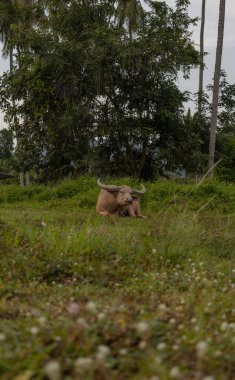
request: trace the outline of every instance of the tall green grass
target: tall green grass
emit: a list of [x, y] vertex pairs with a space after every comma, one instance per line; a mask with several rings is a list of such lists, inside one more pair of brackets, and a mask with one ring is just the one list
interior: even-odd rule
[[[168, 182], [146, 183], [147, 192], [142, 201], [143, 212], [149, 216], [147, 220], [115, 217], [103, 218], [95, 216], [95, 203], [99, 191], [94, 178], [83, 177], [75, 181], [65, 181], [53, 187], [39, 186], [22, 189], [17, 186], [1, 186], [0, 247], [0, 379], [54, 380], [52, 375], [48, 375], [47, 366], [56, 362], [57, 379], [94, 380], [139, 380], [204, 379], [208, 376], [216, 380], [233, 380], [235, 371], [234, 358], [234, 337], [235, 241], [234, 186], [213, 182], [205, 182], [199, 187]], [[129, 179], [119, 179], [118, 183], [134, 184]]]
[[[218, 208], [222, 211], [227, 212], [234, 212], [235, 208], [235, 189], [234, 185], [227, 184], [214, 181], [206, 181], [198, 187], [195, 184], [187, 185], [175, 182], [161, 181], [154, 182], [146, 182], [147, 193], [142, 197], [141, 202], [145, 209], [156, 212], [163, 206], [175, 209], [186, 208], [194, 210], [199, 210], [203, 207], [213, 210]], [[99, 190], [95, 178], [83, 176], [76, 180], [65, 180], [58, 184], [52, 186], [38, 185], [22, 188], [17, 185], [0, 185], [0, 204], [3, 203], [11, 204], [19, 202], [31, 201], [42, 202], [52, 202], [52, 206], [56, 205], [56, 201], [68, 201], [64, 203], [72, 205], [80, 208], [84, 208], [88, 209], [95, 205]], [[121, 179], [109, 180], [118, 184], [126, 184], [138, 188], [138, 183], [126, 178]]]

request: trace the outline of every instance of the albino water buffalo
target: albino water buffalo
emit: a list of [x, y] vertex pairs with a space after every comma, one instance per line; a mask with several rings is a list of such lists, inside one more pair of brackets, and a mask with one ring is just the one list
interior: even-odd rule
[[140, 211], [140, 200], [137, 196], [143, 194], [146, 192], [145, 186], [141, 185], [142, 189], [140, 190], [136, 190], [128, 186], [124, 186], [106, 185], [101, 183], [99, 179], [97, 181], [98, 186], [101, 187], [96, 206], [96, 211], [98, 215], [104, 216], [108, 216], [114, 214], [122, 216], [138, 217], [139, 218], [143, 217]]

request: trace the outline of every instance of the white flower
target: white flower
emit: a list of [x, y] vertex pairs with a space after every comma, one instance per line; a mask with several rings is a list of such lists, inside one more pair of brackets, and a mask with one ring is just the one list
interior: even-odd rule
[[0, 333], [0, 342], [2, 342], [6, 340], [6, 337], [4, 333]]
[[166, 305], [162, 303], [162, 304], [159, 305], [158, 308], [160, 311], [166, 311], [167, 310], [167, 306]]
[[97, 352], [96, 357], [101, 360], [104, 360], [110, 355], [111, 351], [109, 347], [105, 345], [99, 345], [97, 348]]
[[75, 302], [70, 302], [67, 308], [68, 313], [75, 316], [78, 315], [80, 309], [78, 304]]
[[138, 346], [140, 350], [145, 350], [147, 346], [147, 344], [145, 340], [141, 340], [143, 341], [140, 341]]
[[153, 248], [152, 251], [153, 255], [154, 254], [157, 252], [155, 248]]
[[166, 347], [166, 343], [162, 342], [158, 344], [157, 347], [158, 350], [161, 351], [165, 350], [167, 346]]
[[81, 317], [82, 318], [78, 318], [76, 322], [77, 323], [77, 327], [81, 330], [86, 330], [88, 327], [88, 325], [85, 319]]
[[220, 327], [221, 331], [226, 331], [228, 329], [229, 325], [227, 322], [222, 322], [222, 323]]
[[177, 367], [173, 367], [170, 371], [170, 376], [173, 378], [177, 378], [175, 379], [179, 378], [180, 374], [180, 371], [178, 367], [176, 366]]
[[220, 357], [222, 353], [220, 352], [222, 351], [218, 350], [214, 352], [214, 357], [218, 358], [219, 357]]
[[162, 362], [162, 358], [158, 356], [156, 356], [155, 359], [155, 361], [157, 364], [161, 364]]
[[105, 320], [106, 316], [105, 313], [99, 313], [98, 316], [98, 320], [102, 321]]
[[198, 357], [200, 357], [200, 358], [206, 355], [208, 351], [208, 343], [205, 341], [201, 341], [196, 345], [196, 349]]
[[96, 303], [92, 301], [88, 301], [90, 302], [87, 302], [86, 306], [86, 310], [91, 313], [94, 314], [98, 311], [97, 310]]
[[127, 355], [128, 352], [126, 348], [123, 348], [119, 350], [119, 354], [123, 356], [126, 355]]
[[42, 227], [46, 228], [47, 226], [47, 224], [43, 221], [42, 220], [41, 225]]
[[47, 376], [50, 380], [60, 380], [62, 379], [61, 372], [61, 367], [59, 362], [55, 360], [52, 360], [51, 362], [50, 360], [44, 368], [44, 371]]
[[42, 316], [38, 318], [38, 322], [39, 322], [41, 326], [45, 326], [45, 325], [47, 321], [46, 317], [44, 316]]
[[37, 335], [39, 332], [39, 328], [35, 326], [33, 326], [32, 328], [31, 326], [30, 333], [33, 335]]
[[150, 327], [148, 323], [144, 321], [141, 321], [136, 324], [136, 329], [139, 336], [144, 339], [148, 339], [149, 338], [151, 334], [151, 330]]
[[89, 370], [92, 364], [92, 359], [88, 357], [83, 357], [85, 358], [79, 358], [75, 361], [75, 365], [76, 369], [78, 372], [86, 370]]

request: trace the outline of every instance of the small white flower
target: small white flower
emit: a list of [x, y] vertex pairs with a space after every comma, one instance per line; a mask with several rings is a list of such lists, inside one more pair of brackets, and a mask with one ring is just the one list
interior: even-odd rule
[[162, 303], [162, 304], [159, 305], [158, 308], [160, 311], [166, 311], [167, 310], [167, 306], [166, 305]]
[[161, 364], [162, 362], [162, 361], [161, 357], [157, 356], [155, 357], [155, 361], [157, 364]]
[[152, 251], [153, 255], [154, 254], [157, 252], [155, 248], [153, 248]]
[[6, 337], [4, 333], [0, 333], [0, 342], [2, 342], [6, 340]]
[[144, 321], [141, 321], [136, 324], [136, 330], [139, 336], [144, 339], [148, 339], [149, 338], [151, 334], [151, 330], [149, 325], [148, 323]]
[[177, 378], [175, 379], [179, 378], [180, 374], [180, 372], [179, 367], [175, 366], [177, 367], [173, 367], [170, 371], [170, 376], [173, 378]]
[[35, 326], [33, 326], [32, 328], [31, 326], [30, 333], [33, 335], [37, 335], [39, 332], [39, 328]]
[[220, 352], [222, 351], [218, 350], [214, 352], [214, 357], [216, 358], [220, 357], [222, 353]]
[[101, 360], [104, 360], [110, 355], [111, 351], [109, 347], [105, 345], [99, 345], [97, 348], [97, 352], [96, 357]]
[[206, 341], [202, 341], [200, 342], [196, 345], [196, 349], [198, 357], [200, 357], [200, 358], [206, 355], [208, 351], [208, 343]]
[[166, 343], [162, 342], [158, 344], [157, 347], [158, 350], [161, 351], [165, 350], [167, 346]]
[[140, 350], [145, 350], [147, 346], [147, 344], [145, 340], [141, 340], [143, 341], [140, 341], [138, 346]]
[[172, 317], [169, 321], [170, 324], [175, 324], [176, 320], [173, 318]]
[[47, 376], [50, 380], [60, 380], [62, 379], [61, 372], [61, 367], [59, 362], [55, 360], [52, 360], [51, 362], [50, 360], [44, 368], [44, 371]]
[[99, 313], [98, 316], [98, 320], [102, 321], [105, 320], [106, 316], [105, 313]]
[[77, 323], [77, 327], [81, 330], [86, 330], [88, 327], [88, 325], [85, 319], [81, 317], [82, 318], [78, 318], [76, 322]]
[[41, 326], [45, 326], [45, 325], [47, 321], [46, 317], [44, 316], [42, 316], [38, 318], [38, 321]]
[[198, 321], [197, 320], [195, 317], [191, 319], [191, 323], [194, 324]]
[[91, 313], [94, 314], [98, 311], [97, 310], [96, 303], [92, 301], [88, 301], [90, 302], [87, 302], [86, 306], [86, 310]]
[[76, 302], [72, 301], [74, 302], [70, 302], [67, 308], [68, 313], [74, 316], [78, 315], [78, 314], [80, 310], [79, 306]]
[[92, 364], [92, 359], [88, 357], [83, 357], [85, 358], [78, 358], [75, 362], [75, 366], [77, 371], [80, 372], [81, 370], [81, 372], [85, 370], [89, 370]]
[[119, 354], [123, 356], [126, 355], [127, 355], [128, 352], [126, 348], [123, 348], [119, 350]]
[[43, 221], [42, 220], [41, 225], [42, 227], [46, 228], [47, 226], [47, 224]]
[[227, 322], [222, 322], [222, 323], [220, 327], [221, 331], [226, 331], [228, 329], [229, 325]]
[[54, 340], [57, 342], [59, 342], [63, 339], [59, 336], [54, 336]]

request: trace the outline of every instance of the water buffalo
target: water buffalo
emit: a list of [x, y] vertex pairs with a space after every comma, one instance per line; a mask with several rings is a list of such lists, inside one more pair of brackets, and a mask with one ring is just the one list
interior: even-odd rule
[[140, 218], [144, 216], [142, 216], [140, 210], [140, 200], [137, 196], [143, 194], [146, 192], [145, 186], [141, 185], [142, 189], [140, 190], [135, 190], [128, 186], [124, 186], [106, 185], [101, 183], [99, 179], [97, 181], [98, 186], [101, 187], [96, 206], [96, 211], [98, 215], [104, 216], [108, 216], [114, 214], [122, 216], [136, 217]]

